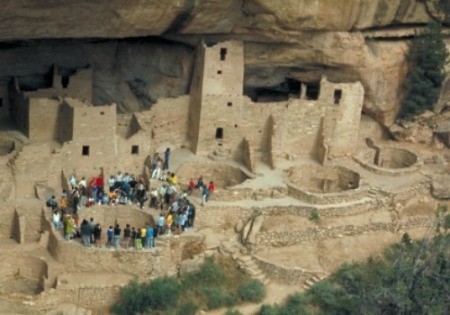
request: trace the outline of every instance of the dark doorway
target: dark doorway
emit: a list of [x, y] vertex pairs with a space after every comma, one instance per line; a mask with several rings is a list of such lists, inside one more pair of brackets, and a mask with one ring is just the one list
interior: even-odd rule
[[69, 84], [69, 75], [63, 75], [61, 78], [61, 83], [63, 88], [67, 88]]
[[216, 131], [215, 135], [215, 139], [223, 139], [223, 128], [217, 128]]
[[227, 49], [225, 48], [221, 48], [220, 51], [220, 60], [223, 61], [226, 59]]
[[306, 87], [306, 98], [310, 100], [316, 100], [319, 98], [320, 92], [320, 83], [308, 83]]
[[336, 89], [334, 92], [334, 103], [335, 105], [339, 105], [340, 101], [342, 97], [342, 90], [340, 89]]
[[89, 156], [89, 152], [90, 150], [89, 146], [83, 146], [82, 149], [82, 155], [85, 156]]
[[131, 150], [131, 154], [139, 154], [139, 146], [135, 145], [132, 145]]

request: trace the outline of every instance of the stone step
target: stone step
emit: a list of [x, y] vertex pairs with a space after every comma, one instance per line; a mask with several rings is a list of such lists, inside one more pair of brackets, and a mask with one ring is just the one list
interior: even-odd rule
[[247, 255], [245, 256], [240, 256], [236, 259], [243, 262], [247, 262], [252, 261], [252, 257]]

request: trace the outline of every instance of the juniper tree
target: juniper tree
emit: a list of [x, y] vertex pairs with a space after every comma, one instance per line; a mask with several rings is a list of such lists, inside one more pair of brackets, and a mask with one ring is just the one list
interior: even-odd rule
[[431, 22], [423, 32], [414, 38], [407, 59], [410, 64], [411, 69], [404, 85], [406, 91], [400, 114], [400, 118], [407, 119], [420, 114], [427, 110], [432, 110], [439, 97], [442, 85], [445, 78], [444, 68], [448, 55], [441, 31], [441, 25], [437, 22]]

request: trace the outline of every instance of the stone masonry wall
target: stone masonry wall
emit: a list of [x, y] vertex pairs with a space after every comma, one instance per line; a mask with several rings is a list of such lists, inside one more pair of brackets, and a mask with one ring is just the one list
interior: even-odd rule
[[42, 142], [47, 142], [55, 140], [57, 138], [58, 126], [58, 117], [60, 105], [59, 101], [46, 98], [29, 98], [29, 139], [33, 141]]

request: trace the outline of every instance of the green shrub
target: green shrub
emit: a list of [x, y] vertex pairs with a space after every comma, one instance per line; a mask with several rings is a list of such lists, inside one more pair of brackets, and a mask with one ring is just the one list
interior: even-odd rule
[[279, 314], [278, 309], [276, 306], [266, 305], [262, 305], [261, 309], [260, 310], [259, 315], [277, 315]]
[[186, 301], [188, 302], [185, 302], [178, 307], [178, 310], [177, 315], [195, 315], [199, 309], [199, 307], [195, 302], [191, 301]]
[[313, 209], [310, 213], [309, 220], [316, 222], [320, 220], [320, 216], [317, 210], [315, 209]]
[[221, 288], [217, 287], [203, 287], [205, 288], [200, 288], [199, 293], [206, 301], [208, 309], [214, 309], [219, 308], [223, 306], [233, 306], [236, 302], [236, 298], [234, 294], [228, 292]]
[[179, 283], [176, 279], [172, 278], [159, 278], [150, 282], [146, 289], [147, 289], [147, 297], [150, 309], [157, 310], [165, 310], [176, 305], [180, 296], [181, 292], [181, 288]]
[[140, 284], [135, 281], [131, 282], [128, 286], [121, 288], [120, 294], [121, 296], [119, 301], [112, 306], [111, 310], [117, 314], [129, 314], [142, 313], [151, 310], [166, 310], [177, 305], [181, 290], [180, 284], [176, 279], [170, 278], [160, 278], [148, 283]]
[[228, 309], [224, 315], [243, 315], [240, 311], [236, 310]]
[[221, 286], [225, 285], [228, 281], [227, 275], [221, 266], [215, 262], [214, 258], [207, 258], [198, 271], [189, 274], [184, 277], [183, 284], [184, 288], [189, 288], [201, 286]]
[[248, 280], [240, 285], [238, 288], [237, 293], [239, 297], [242, 301], [257, 302], [258, 302], [262, 301], [265, 295], [265, 289], [263, 284], [258, 280]]

